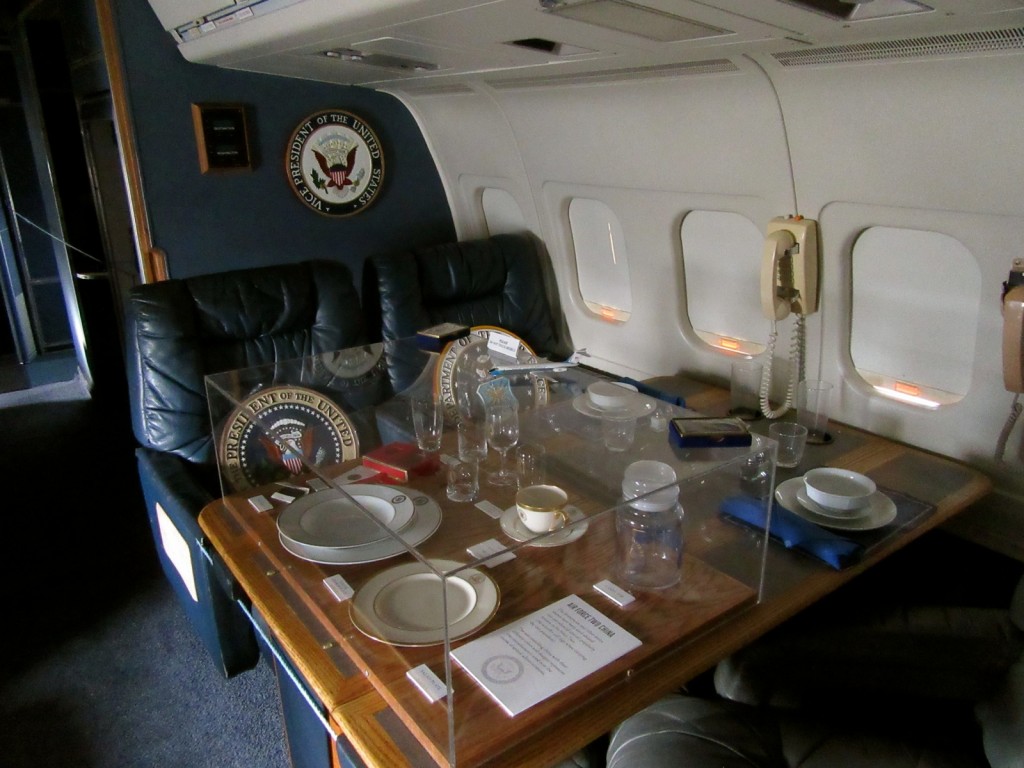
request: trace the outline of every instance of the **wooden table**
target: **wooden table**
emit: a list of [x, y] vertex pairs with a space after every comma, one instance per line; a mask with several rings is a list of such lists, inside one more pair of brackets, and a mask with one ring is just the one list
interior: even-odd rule
[[[746, 530], [711, 519], [705, 525], [707, 543], [690, 531], [684, 586], [709, 577], [724, 590], [721, 615], [701, 615], [679, 630], [679, 642], [655, 642], [637, 664], [630, 658], [511, 719], [504, 715], [464, 674], [455, 678], [458, 706], [465, 706], [472, 734], [460, 734], [459, 765], [548, 766], [582, 748], [629, 715], [675, 689], [947, 519], [989, 491], [989, 479], [962, 464], [835, 423], [832, 445], [810, 447], [798, 471], [778, 470], [777, 483], [816, 465], [852, 468], [870, 475], [880, 486], [924, 502], [932, 509], [908, 526], [872, 546], [861, 562], [839, 571], [771, 543], [767, 549], [766, 572], [761, 602], [752, 601], [742, 579], [719, 578], [717, 565], [729, 569], [732, 547], [742, 546]], [[310, 683], [335, 728], [369, 766], [446, 765], [446, 753], [427, 736], [439, 707], [404, 689], [404, 671], [421, 660], [437, 671], [437, 650], [394, 649], [374, 643], [347, 625], [347, 612], [324, 590], [311, 587], [339, 569], [302, 562], [281, 549], [271, 515], [256, 515], [242, 499], [214, 501], [200, 516], [200, 525], [240, 585], [269, 626], [278, 644]], [[560, 561], [562, 550], [531, 548], [517, 551], [516, 570], [515, 585], [502, 609], [518, 616], [575, 586], [546, 590], [545, 574], [572, 570]], [[434, 538], [461, 536], [468, 542], [495, 536], [494, 523], [482, 514], [447, 513], [445, 526]], [[727, 392], [683, 381], [688, 406], [713, 413], [727, 401]], [[596, 546], [611, 533], [596, 519], [586, 537]], [[420, 487], [437, 500], [444, 497], [439, 478], [426, 479]], [[360, 565], [343, 573], [358, 583]], [[590, 583], [596, 569], [589, 566], [584, 578]]]

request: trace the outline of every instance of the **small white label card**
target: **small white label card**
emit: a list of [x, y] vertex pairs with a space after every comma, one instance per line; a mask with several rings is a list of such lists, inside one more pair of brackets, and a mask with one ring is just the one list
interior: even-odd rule
[[327, 482], [319, 478], [313, 478], [308, 481], [307, 485], [315, 492], [325, 490], [330, 487]]
[[574, 594], [556, 602], [496, 631], [472, 641], [452, 652], [452, 657], [509, 714], [514, 716], [575, 683], [641, 645], [641, 641]]
[[494, 539], [489, 539], [467, 548], [467, 552], [475, 558], [479, 559], [483, 559], [490, 555], [495, 555], [482, 564], [489, 568], [516, 558], [515, 554], [506, 550], [506, 549], [501, 543]]
[[447, 696], [447, 688], [444, 682], [438, 677], [425, 665], [421, 665], [406, 672], [406, 675], [409, 679], [426, 697], [432, 703], [433, 703]]
[[617, 605], [621, 607], [633, 602], [635, 599], [633, 595], [608, 580], [603, 580], [593, 585], [594, 589], [609, 599]]
[[277, 491], [272, 493], [270, 498], [283, 503], [288, 504], [295, 500], [298, 495], [295, 491], [288, 494], [281, 491]]
[[273, 505], [264, 495], [257, 495], [248, 499], [251, 506], [258, 512], [265, 512], [273, 509]]
[[481, 500], [474, 505], [493, 519], [499, 519], [503, 513], [502, 509], [493, 503], [487, 500]]
[[487, 347], [489, 351], [493, 351], [516, 360], [519, 349], [519, 343], [517, 339], [507, 334], [495, 331], [491, 331], [488, 336]]
[[324, 579], [323, 582], [330, 592], [334, 595], [337, 600], [342, 601], [350, 599], [354, 593], [353, 589], [340, 574], [336, 574]]

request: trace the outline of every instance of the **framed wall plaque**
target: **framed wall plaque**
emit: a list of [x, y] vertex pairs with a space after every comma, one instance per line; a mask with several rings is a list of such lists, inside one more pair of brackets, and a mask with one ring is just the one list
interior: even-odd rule
[[245, 107], [240, 104], [200, 104], [193, 103], [191, 107], [193, 123], [196, 138], [200, 169], [202, 173], [237, 170], [251, 170], [252, 165], [247, 130]]
[[314, 211], [327, 216], [349, 216], [360, 212], [372, 204], [378, 197], [384, 177], [384, 153], [375, 133], [364, 120], [349, 112], [333, 109], [311, 114], [298, 125], [290, 137], [285, 154], [285, 166], [289, 184], [301, 201]]

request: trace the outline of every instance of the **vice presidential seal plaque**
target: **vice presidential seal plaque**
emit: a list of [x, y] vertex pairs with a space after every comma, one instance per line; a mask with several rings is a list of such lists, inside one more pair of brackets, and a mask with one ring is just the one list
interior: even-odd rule
[[328, 216], [348, 216], [362, 211], [377, 198], [384, 176], [384, 162], [383, 151], [373, 130], [359, 117], [341, 110], [327, 110], [310, 115], [294, 131], [289, 141], [285, 158], [286, 171], [290, 185], [300, 200], [313, 210]]
[[358, 435], [352, 423], [342, 409], [329, 399], [312, 390], [295, 387], [280, 386], [259, 390], [238, 406], [228, 419], [219, 441], [218, 458], [224, 478], [235, 491], [286, 479], [315, 467], [351, 460], [359, 456]]

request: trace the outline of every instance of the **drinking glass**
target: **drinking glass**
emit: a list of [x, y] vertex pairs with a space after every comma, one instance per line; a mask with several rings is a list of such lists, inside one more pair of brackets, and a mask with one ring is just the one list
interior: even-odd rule
[[473, 460], [481, 462], [487, 458], [487, 436], [484, 423], [469, 419], [464, 419], [457, 424], [457, 442], [459, 458], [465, 461]]
[[519, 435], [519, 421], [517, 408], [510, 406], [497, 406], [489, 409], [486, 414], [487, 437], [489, 445], [499, 452], [500, 460], [499, 471], [488, 474], [488, 483], [495, 485], [515, 485], [517, 481], [516, 473], [506, 467], [507, 452], [518, 443]]
[[432, 453], [437, 452], [440, 448], [443, 426], [444, 409], [442, 404], [436, 399], [429, 397], [416, 397], [412, 400], [411, 409], [417, 443], [420, 449]]

